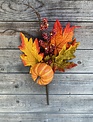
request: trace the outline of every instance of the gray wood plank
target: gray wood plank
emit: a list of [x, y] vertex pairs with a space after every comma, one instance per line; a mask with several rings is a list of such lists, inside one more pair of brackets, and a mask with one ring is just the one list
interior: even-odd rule
[[[20, 73], [25, 72], [29, 72], [29, 67], [24, 67], [22, 62], [20, 58], [20, 56], [21, 52], [18, 50], [0, 50], [0, 72], [5, 72], [9, 73], [10, 72], [22, 72]], [[75, 73], [76, 71], [76, 73], [80, 72], [83, 73], [81, 72], [86, 73], [86, 72], [89, 73], [93, 73], [93, 64], [92, 66], [93, 62], [93, 50], [77, 50], [75, 55], [78, 56], [73, 60], [75, 63], [79, 63], [78, 66], [73, 68], [69, 70], [67, 70], [67, 72], [71, 72]]]
[[[61, 0], [63, 1], [59, 0], [58, 1], [54, 0], [50, 0], [46, 1], [47, 0], [40, 0], [44, 3], [43, 4], [37, 0], [29, 0], [29, 1], [34, 8], [41, 14], [41, 17], [48, 17], [50, 21], [51, 20], [55, 20], [57, 18], [63, 21], [92, 21], [93, 19], [93, 14], [92, 12], [93, 8], [93, 4], [92, 0], [91, 1], [83, 0], [79, 1], [81, 0]], [[34, 11], [30, 8], [29, 8], [22, 3], [27, 3], [27, 1], [25, 0], [20, 0], [15, 1], [11, 0], [4, 1], [6, 0], [0, 0], [0, 21], [33, 21], [37, 20], [37, 16], [36, 16]]]
[[[28, 0], [31, 4], [40, 14], [42, 18], [47, 17], [51, 21], [49, 30], [51, 29], [55, 20], [59, 19], [64, 26], [66, 25], [67, 21], [71, 21], [71, 25], [78, 25], [82, 27], [75, 30], [75, 36], [81, 44], [78, 49], [76, 53], [77, 58], [74, 61], [79, 65], [71, 70], [66, 71], [66, 73], [62, 73], [56, 72], [53, 81], [49, 86], [49, 94], [50, 104], [48, 107], [46, 104], [46, 99], [45, 88], [37, 85], [32, 80], [30, 76], [28, 67], [24, 67], [19, 57], [21, 53], [18, 49], [19, 44], [20, 46], [19, 32], [9, 31], [2, 33], [1, 32], [7, 29], [13, 29], [22, 30], [30, 33], [35, 36], [39, 35], [38, 34], [38, 20], [36, 15], [34, 11], [23, 4], [23, 3], [27, 3], [27, 0], [0, 0], [0, 122], [52, 122], [50, 121], [57, 122], [55, 121], [62, 122], [93, 122], [93, 57], [93, 40], [92, 42], [93, 36], [93, 21], [92, 23], [93, 17], [93, 0], [47, 0], [49, 1], [44, 0]], [[43, 4], [39, 1], [41, 1], [45, 4]]]
[[88, 115], [90, 114], [72, 114], [74, 115], [70, 114], [50, 114], [46, 113], [48, 114], [42, 113], [33, 113], [35, 114], [31, 113], [27, 113], [21, 114], [23, 113], [13, 114], [9, 113], [3, 114], [5, 113], [1, 114], [0, 112], [0, 122], [53, 122], [51, 121], [56, 122], [56, 121], [59, 122], [92, 122], [93, 120], [93, 114]]
[[[78, 42], [79, 41], [80, 43], [80, 47], [79, 45], [78, 49], [93, 49], [93, 40], [92, 42], [93, 36], [93, 23], [88, 23], [84, 22], [86, 23], [79, 22], [81, 23], [75, 22], [71, 22], [71, 26], [72, 25], [82, 26], [79, 28], [75, 29], [75, 36]], [[37, 37], [39, 36], [38, 29], [39, 29], [38, 22], [0, 22], [0, 32], [2, 32], [7, 29], [15, 29], [19, 31], [25, 31], [34, 36]], [[4, 49], [7, 48], [18, 48], [18, 46], [19, 46], [21, 42], [19, 36], [20, 36], [20, 32], [16, 32], [12, 30], [8, 30], [8, 31], [4, 33], [0, 33], [0, 48]], [[49, 31], [51, 31], [53, 26], [54, 22], [49, 22], [50, 26]], [[67, 22], [61, 22], [61, 23], [63, 26], [64, 28]]]
[[49, 97], [50, 103], [49, 107], [46, 103], [46, 95], [0, 95], [0, 112], [9, 112], [13, 113], [12, 112], [16, 113], [19, 112], [23, 113], [25, 112], [29, 112], [33, 113], [34, 112], [43, 113], [47, 113], [54, 114], [52, 113], [61, 114], [93, 114], [93, 95], [50, 95]]
[[[49, 92], [50, 96], [52, 93], [52, 95], [54, 94], [58, 95], [62, 94], [65, 95], [63, 94], [70, 95], [68, 94], [79, 95], [77, 94], [81, 95], [84, 95], [89, 94], [93, 95], [93, 74], [55, 74], [53, 81], [50, 83], [48, 87], [49, 87]], [[22, 94], [26, 95], [27, 94], [44, 94], [44, 95], [46, 94], [45, 89], [45, 87], [44, 86], [40, 86], [32, 81], [32, 80], [29, 74], [0, 74], [0, 93], [1, 95], [10, 94], [16, 94], [14, 95], [20, 94], [18, 95]]]

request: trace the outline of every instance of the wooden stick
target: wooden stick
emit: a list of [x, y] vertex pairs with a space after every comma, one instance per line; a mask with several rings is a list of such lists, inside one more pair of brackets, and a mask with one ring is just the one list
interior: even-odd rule
[[48, 85], [46, 85], [46, 97], [47, 105], [49, 105], [49, 94], [48, 89]]

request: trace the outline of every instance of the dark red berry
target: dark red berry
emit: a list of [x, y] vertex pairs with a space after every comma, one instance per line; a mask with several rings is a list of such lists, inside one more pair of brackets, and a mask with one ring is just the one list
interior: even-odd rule
[[48, 40], [48, 34], [47, 33], [43, 33], [42, 35], [45, 40]]

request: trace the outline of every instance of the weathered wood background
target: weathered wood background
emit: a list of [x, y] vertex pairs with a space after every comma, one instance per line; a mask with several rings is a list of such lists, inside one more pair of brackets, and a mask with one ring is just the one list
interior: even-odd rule
[[[93, 120], [93, 0], [0, 0], [0, 122], [92, 122]], [[20, 31], [24, 30], [34, 35], [37, 35], [38, 29], [38, 20], [36, 15], [34, 11], [30, 8], [23, 4], [29, 2], [40, 14], [42, 18], [47, 17], [50, 22], [50, 29], [51, 29], [55, 20], [58, 19], [60, 20], [62, 25], [65, 26], [68, 21], [71, 22], [71, 25], [77, 25], [82, 27], [75, 30], [75, 36], [81, 44], [76, 52], [77, 57], [74, 61], [79, 65], [71, 70], [69, 70], [65, 73], [56, 73], [52, 83], [49, 86], [49, 91], [50, 105], [48, 106], [46, 105], [46, 101], [45, 88], [37, 85], [31, 79], [28, 68], [23, 66], [19, 56], [20, 54], [18, 47], [20, 44], [19, 32], [9, 31], [2, 33], [5, 29], [15, 29]]]

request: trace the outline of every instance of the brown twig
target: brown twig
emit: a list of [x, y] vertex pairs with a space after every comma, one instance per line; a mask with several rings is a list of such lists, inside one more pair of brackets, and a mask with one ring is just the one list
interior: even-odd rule
[[[28, 6], [28, 7], [33, 9], [36, 14], [39, 21], [39, 27], [41, 24], [41, 17], [39, 13], [38, 14], [38, 10], [37, 12], [36, 10], [31, 4], [30, 6], [28, 1], [28, 4], [23, 3], [25, 4], [24, 5]], [[49, 96], [48, 89], [48, 85], [46, 85], [46, 95], [47, 105], [49, 105]], [[40, 34], [41, 36], [41, 32], [40, 30]], [[37, 80], [37, 79], [36, 78], [36, 80]]]
[[28, 35], [28, 36], [33, 38], [33, 35], [30, 34], [25, 31], [21, 30], [13, 29], [7, 29], [1, 32], [0, 33], [1, 34], [3, 34], [8, 31], [15, 31], [11, 33], [13, 34], [17, 32], [21, 32], [27, 35]]
[[28, 4], [24, 3], [24, 5], [28, 6], [28, 7], [33, 9], [35, 13], [36, 14], [39, 21], [39, 26], [41, 23], [41, 17], [38, 11], [36, 11], [36, 10], [33, 6], [29, 4], [29, 1]]
[[[33, 38], [33, 36], [25, 31], [21, 30], [22, 31], [15, 29], [7, 29], [1, 32], [0, 33], [0, 34], [4, 34], [6, 32], [10, 30], [15, 31], [13, 32], [12, 33], [12, 34], [17, 32], [21, 32]], [[38, 10], [37, 12], [36, 10], [31, 4], [30, 6], [28, 1], [28, 4], [23, 3], [25, 4], [23, 5], [27, 5], [26, 6], [33, 9], [36, 14], [39, 21], [39, 25], [41, 25], [41, 17], [39, 13], [38, 14]], [[49, 96], [48, 89], [48, 85], [46, 85], [46, 97], [47, 105], [49, 105]], [[37, 77], [36, 82], [38, 79]]]
[[46, 97], [47, 105], [49, 105], [49, 96], [48, 89], [48, 85], [46, 85]]
[[[2, 32], [0, 32], [0, 34], [4, 34], [6, 32], [10, 30], [13, 30], [14, 32], [12, 34], [16, 32], [20, 32], [21, 32], [31, 37], [33, 37], [33, 36], [25, 31], [21, 30], [21, 31], [20, 30], [12, 29], [7, 29]], [[26, 5], [28, 7], [33, 9], [36, 14], [39, 21], [39, 26], [41, 23], [41, 17], [39, 13], [38, 14], [38, 10], [37, 12], [36, 10], [31, 4], [30, 6], [28, 1], [28, 4], [24, 3], [24, 5]]]

